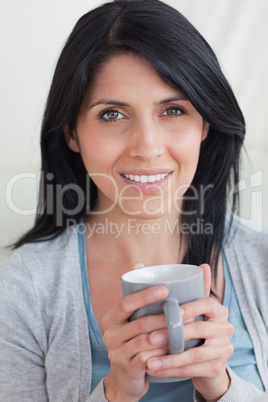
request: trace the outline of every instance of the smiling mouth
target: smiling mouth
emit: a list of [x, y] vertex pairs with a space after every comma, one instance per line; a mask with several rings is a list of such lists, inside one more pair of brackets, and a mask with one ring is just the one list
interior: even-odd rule
[[167, 173], [152, 175], [134, 175], [122, 174], [123, 177], [130, 181], [138, 183], [156, 183], [164, 179], [172, 173], [173, 172], [169, 172]]

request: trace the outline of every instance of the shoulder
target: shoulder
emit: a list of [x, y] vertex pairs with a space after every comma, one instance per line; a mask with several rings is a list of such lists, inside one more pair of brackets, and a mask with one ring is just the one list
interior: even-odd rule
[[[268, 261], [268, 229], [259, 224], [254, 223], [240, 218], [234, 218], [231, 227], [230, 231], [226, 237], [225, 242], [225, 248], [227, 249], [236, 247], [237, 252], [242, 251], [248, 255], [252, 253], [254, 254], [257, 253], [263, 255]], [[228, 218], [226, 227], [230, 222]]]
[[233, 277], [240, 272], [240, 276], [246, 273], [248, 278], [252, 283], [256, 281], [256, 286], [261, 283], [266, 286], [268, 279], [268, 230], [260, 226], [241, 219], [234, 218], [231, 229], [226, 238], [224, 246], [224, 251], [228, 261]]
[[16, 331], [15, 327], [24, 328], [27, 334], [29, 329], [42, 344], [46, 346], [49, 332], [51, 340], [56, 335], [58, 330], [68, 327], [67, 332], [71, 333], [70, 325], [74, 323], [83, 303], [77, 236], [77, 232], [74, 228], [72, 231], [66, 231], [55, 239], [47, 241], [42, 241], [24, 245], [16, 250], [12, 251], [0, 267], [0, 321], [3, 320]]
[[14, 296], [22, 295], [23, 291], [28, 292], [33, 291], [34, 286], [42, 288], [48, 287], [59, 280], [59, 276], [67, 273], [72, 261], [77, 260], [77, 243], [74, 229], [65, 232], [54, 239], [40, 242], [26, 244], [15, 250], [11, 251], [0, 267], [0, 286], [1, 292], [5, 292], [8, 297], [9, 292]]

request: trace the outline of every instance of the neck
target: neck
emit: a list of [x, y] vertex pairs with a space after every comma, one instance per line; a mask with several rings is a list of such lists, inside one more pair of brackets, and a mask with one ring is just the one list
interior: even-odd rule
[[[85, 237], [90, 250], [92, 248], [101, 250], [105, 259], [104, 253], [109, 261], [117, 261], [118, 264], [129, 268], [139, 262], [144, 264], [144, 266], [177, 263], [181, 263], [185, 252], [185, 248], [183, 240], [180, 248], [179, 216], [170, 215], [152, 219], [140, 219], [133, 216], [125, 217], [106, 214], [105, 215], [91, 216], [86, 217], [84, 221], [85, 225]], [[102, 252], [105, 248], [105, 253]]]

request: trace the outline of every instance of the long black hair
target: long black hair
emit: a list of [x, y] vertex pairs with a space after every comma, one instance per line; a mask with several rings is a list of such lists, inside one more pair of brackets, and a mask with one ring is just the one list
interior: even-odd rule
[[[230, 186], [239, 181], [239, 156], [245, 133], [244, 119], [232, 90], [222, 72], [214, 52], [201, 35], [183, 15], [173, 8], [158, 0], [120, 0], [105, 4], [83, 15], [75, 26], [64, 47], [57, 63], [44, 114], [41, 133], [42, 178], [35, 226], [14, 245], [18, 247], [25, 243], [38, 241], [56, 237], [66, 229], [70, 222], [76, 223], [93, 207], [97, 197], [96, 185], [89, 179], [79, 153], [72, 152], [66, 144], [62, 129], [67, 125], [71, 128], [75, 128], [81, 103], [102, 64], [114, 56], [129, 53], [141, 55], [150, 63], [164, 82], [184, 93], [196, 109], [210, 126], [207, 138], [202, 142], [198, 166], [191, 187], [185, 192], [184, 211], [196, 211], [191, 214], [182, 214], [182, 228], [187, 224], [189, 228], [198, 223], [211, 224], [212, 230], [199, 230], [195, 234], [191, 229], [188, 235], [188, 250], [184, 262], [198, 264], [209, 261], [216, 268], [218, 256], [223, 244], [226, 211]], [[192, 196], [192, 189], [201, 187], [209, 190], [203, 192], [202, 206], [199, 199]], [[231, 208], [234, 212], [238, 205], [238, 195], [234, 194], [231, 201]], [[61, 205], [59, 206], [59, 188]]]

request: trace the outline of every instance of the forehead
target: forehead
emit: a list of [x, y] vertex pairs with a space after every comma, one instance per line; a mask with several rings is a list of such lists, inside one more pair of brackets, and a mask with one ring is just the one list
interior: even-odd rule
[[144, 92], [149, 90], [151, 95], [157, 96], [157, 93], [161, 98], [161, 93], [168, 92], [172, 95], [178, 94], [179, 90], [170, 86], [163, 81], [149, 62], [140, 55], [126, 54], [125, 55], [115, 56], [104, 63], [103, 64], [97, 73], [93, 82], [92, 83], [90, 92], [92, 97], [102, 92], [110, 93], [110, 91], [119, 93], [123, 91], [132, 91], [144, 93]]

